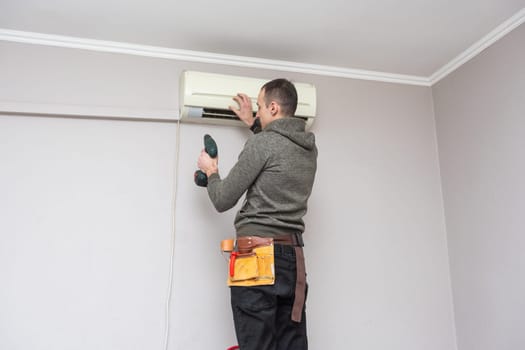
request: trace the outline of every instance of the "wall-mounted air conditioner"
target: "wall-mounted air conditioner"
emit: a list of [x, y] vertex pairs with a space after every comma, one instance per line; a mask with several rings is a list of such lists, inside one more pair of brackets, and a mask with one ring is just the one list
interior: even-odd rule
[[[237, 106], [232, 98], [239, 93], [245, 93], [251, 98], [254, 114], [257, 110], [257, 97], [262, 86], [270, 80], [192, 71], [184, 71], [181, 76], [180, 83], [180, 117], [182, 122], [206, 123], [224, 125], [234, 125], [239, 126], [244, 125], [229, 108], [230, 105]], [[307, 128], [311, 126], [316, 114], [316, 88], [311, 84], [293, 82], [298, 94], [298, 104], [295, 116], [303, 118], [307, 121]]]

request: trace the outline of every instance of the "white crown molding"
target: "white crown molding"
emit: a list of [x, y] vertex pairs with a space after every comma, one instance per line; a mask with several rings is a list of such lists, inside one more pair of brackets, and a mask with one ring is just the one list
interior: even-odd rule
[[523, 8], [514, 15], [490, 32], [467, 49], [435, 72], [428, 78], [430, 85], [433, 85], [473, 58], [510, 32], [525, 22], [525, 8]]
[[413, 85], [426, 86], [433, 85], [467, 62], [520, 25], [525, 22], [525, 7], [514, 15], [428, 77], [347, 68], [331, 66], [310, 64], [279, 60], [274, 60], [251, 57], [230, 55], [160, 47], [90, 39], [5, 29], [0, 28], [0, 41], [6, 41], [69, 48], [158, 58], [244, 67], [310, 74], [317, 75]]
[[14, 42], [60, 47], [80, 49], [103, 52], [134, 55], [158, 58], [235, 66], [283, 71], [328, 76], [414, 85], [431, 86], [428, 78], [424, 77], [338, 67], [259, 58], [212, 53], [168, 48], [98, 40], [73, 37], [4, 29], [0, 29], [0, 40]]

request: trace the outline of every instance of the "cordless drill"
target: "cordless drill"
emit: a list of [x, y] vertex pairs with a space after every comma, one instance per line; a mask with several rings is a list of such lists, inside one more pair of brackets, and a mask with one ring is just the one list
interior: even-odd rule
[[[216, 143], [210, 135], [206, 134], [204, 137], [204, 147], [207, 154], [212, 158], [216, 158], [218, 154], [218, 148]], [[207, 187], [208, 181], [207, 175], [200, 170], [196, 170], [194, 174], [194, 180], [196, 184], [201, 187]]]

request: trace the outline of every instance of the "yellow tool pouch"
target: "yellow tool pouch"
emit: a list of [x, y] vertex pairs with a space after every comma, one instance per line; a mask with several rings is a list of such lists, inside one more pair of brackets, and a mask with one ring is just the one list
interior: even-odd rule
[[228, 286], [248, 286], [269, 285], [273, 285], [275, 280], [274, 263], [274, 246], [272, 244], [255, 248], [249, 253], [240, 254], [237, 252], [232, 252], [230, 256], [229, 267]]

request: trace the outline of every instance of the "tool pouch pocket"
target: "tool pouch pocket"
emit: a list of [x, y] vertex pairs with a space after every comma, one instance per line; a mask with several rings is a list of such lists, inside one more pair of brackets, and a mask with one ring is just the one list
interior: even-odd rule
[[241, 254], [237, 254], [237, 252], [232, 252], [230, 258], [229, 277], [232, 282], [243, 281], [257, 278], [259, 274], [258, 268], [257, 257], [256, 253]]
[[228, 286], [245, 286], [268, 285], [273, 285], [275, 280], [274, 265], [274, 250], [273, 244], [255, 248], [251, 252], [245, 253], [232, 252], [230, 256], [229, 267]]

